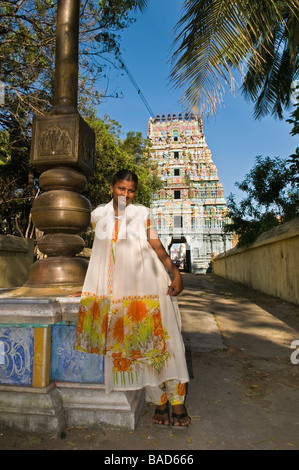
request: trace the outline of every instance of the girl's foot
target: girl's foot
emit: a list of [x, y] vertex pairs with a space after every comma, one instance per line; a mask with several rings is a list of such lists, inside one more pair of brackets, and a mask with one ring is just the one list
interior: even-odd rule
[[165, 426], [170, 426], [169, 412], [168, 403], [167, 403], [163, 405], [156, 406], [155, 413], [153, 419], [154, 424], [158, 426], [167, 427]]
[[172, 408], [172, 416], [173, 420], [172, 425], [173, 427], [179, 429], [183, 429], [181, 428], [187, 429], [189, 426], [191, 419], [188, 414], [184, 405], [173, 405]]

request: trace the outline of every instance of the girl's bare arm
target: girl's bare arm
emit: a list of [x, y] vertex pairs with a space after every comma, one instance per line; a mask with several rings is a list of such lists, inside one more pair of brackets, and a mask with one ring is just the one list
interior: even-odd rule
[[170, 257], [164, 248], [158, 236], [158, 234], [155, 228], [148, 228], [147, 233], [149, 242], [152, 247], [156, 253], [158, 257], [165, 267], [171, 274], [173, 278], [168, 290], [167, 294], [174, 296], [179, 294], [184, 288], [182, 278], [180, 272], [176, 266], [175, 266]]

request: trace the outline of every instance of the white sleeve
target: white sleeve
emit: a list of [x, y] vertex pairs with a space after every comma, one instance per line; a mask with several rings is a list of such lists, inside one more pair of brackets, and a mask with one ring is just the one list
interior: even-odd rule
[[90, 222], [93, 229], [94, 229], [98, 221], [101, 217], [103, 213], [103, 209], [105, 205], [103, 204], [98, 206], [91, 212], [91, 217]]

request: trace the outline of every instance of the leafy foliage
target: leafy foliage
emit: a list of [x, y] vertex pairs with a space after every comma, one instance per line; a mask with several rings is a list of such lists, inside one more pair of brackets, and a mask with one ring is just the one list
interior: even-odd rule
[[283, 108], [288, 109], [290, 104], [291, 88], [292, 81], [298, 77], [299, 65], [298, 57], [299, 43], [299, 12], [297, 4], [297, 15], [291, 7], [295, 8], [295, 3], [288, 5], [286, 1], [279, 4], [281, 15], [281, 19], [270, 18], [273, 24], [271, 28], [271, 34], [263, 34], [258, 41], [255, 42], [255, 48], [259, 55], [260, 64], [258, 67], [251, 61], [242, 85], [242, 91], [245, 97], [254, 102], [254, 117], [260, 118], [271, 113], [280, 119], [283, 119]]
[[137, 202], [149, 206], [152, 192], [156, 191], [161, 185], [161, 183], [157, 176], [156, 170], [150, 161], [150, 157], [147, 139], [143, 139], [141, 133], [128, 133], [126, 139], [121, 140], [119, 136], [120, 130], [119, 124], [107, 117], [103, 120], [89, 121], [89, 125], [93, 128], [96, 136], [96, 169], [94, 175], [88, 180], [88, 184], [84, 194], [90, 201], [94, 209], [98, 204], [110, 202], [110, 185], [114, 174], [121, 169], [129, 169], [137, 174], [139, 181], [139, 185], [135, 200]]
[[288, 122], [294, 125], [290, 133], [293, 136], [299, 134], [299, 103], [295, 108], [293, 112], [291, 114], [291, 118], [286, 120]]
[[[29, 139], [32, 114], [45, 114], [51, 110], [53, 98], [55, 56], [57, 1], [51, 0], [0, 0], [0, 80], [5, 83], [6, 94], [4, 105], [0, 105], [0, 126], [6, 130], [16, 129], [18, 134], [17, 142], [11, 141], [11, 145], [16, 145], [20, 140]], [[107, 77], [105, 70], [112, 66], [121, 67], [117, 59], [120, 46], [120, 37], [118, 33], [131, 24], [133, 20], [129, 15], [135, 8], [144, 8], [144, 1], [140, 0], [99, 0], [81, 2], [79, 44], [79, 111], [81, 106], [80, 97], [85, 97], [82, 104], [85, 108], [83, 114], [86, 115], [86, 97], [88, 97], [88, 108], [92, 110], [109, 91], [95, 89], [95, 80], [106, 81]]]
[[30, 213], [33, 200], [38, 190], [36, 183], [36, 179], [33, 170], [28, 165], [28, 148], [26, 145], [13, 148], [11, 144], [12, 134], [7, 131], [0, 131], [0, 169], [1, 173], [0, 182], [0, 233], [7, 233], [24, 236], [28, 236]]
[[[290, 155], [288, 159], [287, 158], [287, 162], [289, 165], [289, 169], [291, 173], [294, 182], [298, 187], [299, 183], [299, 147], [297, 147], [294, 154]], [[296, 105], [295, 109], [291, 115], [291, 119], [289, 119], [286, 121], [294, 125], [290, 134], [294, 136], [299, 134], [299, 105]]]
[[260, 234], [284, 222], [291, 220], [299, 215], [299, 191], [293, 171], [287, 166], [287, 161], [277, 157], [273, 159], [269, 157], [264, 158], [258, 155], [255, 165], [242, 182], [237, 182], [236, 186], [248, 195], [238, 205], [235, 201], [234, 195], [230, 194], [227, 203], [230, 213], [232, 224], [225, 226], [225, 232], [235, 232], [238, 237], [238, 246], [248, 245]]

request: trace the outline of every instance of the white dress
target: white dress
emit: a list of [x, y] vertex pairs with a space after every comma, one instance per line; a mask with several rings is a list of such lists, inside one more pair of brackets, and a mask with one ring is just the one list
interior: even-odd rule
[[166, 294], [170, 281], [169, 276], [147, 239], [147, 229], [151, 223], [150, 210], [144, 206], [131, 204], [127, 207], [121, 220], [115, 218], [112, 201], [106, 205], [97, 207], [91, 214], [91, 222], [95, 227], [95, 237], [91, 256], [82, 292], [75, 343], [74, 347], [81, 351], [105, 355], [105, 387], [107, 394], [112, 390], [134, 390], [150, 386], [158, 386], [170, 379], [179, 380], [182, 384], [189, 381], [183, 340], [181, 334], [181, 320], [176, 298]]

